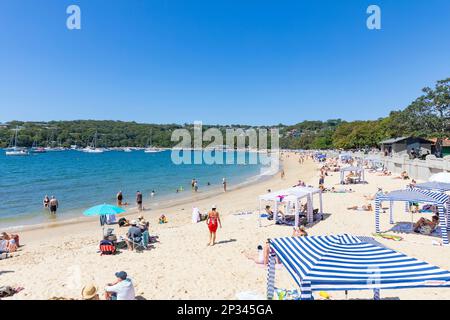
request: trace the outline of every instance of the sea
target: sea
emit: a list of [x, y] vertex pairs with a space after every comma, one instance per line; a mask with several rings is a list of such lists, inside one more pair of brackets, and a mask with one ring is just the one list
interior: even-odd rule
[[[125, 202], [130, 203], [130, 208], [135, 206], [135, 195], [137, 191], [143, 192], [144, 206], [148, 208], [157, 207], [171, 201], [192, 198], [194, 194], [191, 189], [191, 180], [196, 178], [199, 189], [195, 196], [222, 191], [222, 179], [226, 178], [228, 189], [259, 180], [264, 176], [262, 163], [249, 164], [249, 153], [244, 151], [245, 164], [232, 163], [226, 164], [226, 157], [233, 153], [236, 160], [240, 151], [225, 151], [215, 155], [224, 158], [223, 164], [177, 164], [172, 161], [171, 150], [154, 153], [144, 153], [143, 149], [130, 152], [112, 151], [101, 153], [88, 153], [72, 150], [34, 154], [22, 157], [6, 156], [4, 151], [0, 150], [0, 230], [21, 228], [31, 225], [45, 224], [49, 222], [81, 218], [83, 211], [93, 206], [105, 203], [115, 204], [117, 191], [122, 191]], [[56, 197], [60, 203], [56, 216], [50, 214], [41, 204], [45, 195]], [[203, 151], [189, 151], [177, 152], [188, 152], [193, 160], [196, 152], [203, 156]], [[154, 196], [150, 197], [153, 190]]]

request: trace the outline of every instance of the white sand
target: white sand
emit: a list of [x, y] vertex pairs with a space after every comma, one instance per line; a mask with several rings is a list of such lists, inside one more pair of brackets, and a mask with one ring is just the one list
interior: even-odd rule
[[[258, 195], [264, 193], [269, 187], [273, 190], [292, 186], [299, 178], [316, 186], [318, 181], [317, 164], [309, 161], [300, 166], [296, 156], [292, 155], [284, 160], [285, 180], [278, 175], [269, 180], [192, 203], [177, 205], [169, 209], [146, 211], [144, 215], [151, 222], [150, 232], [159, 236], [160, 243], [155, 244], [155, 249], [141, 253], [123, 250], [116, 256], [100, 256], [97, 251], [102, 232], [97, 220], [51, 228], [20, 232], [22, 246], [15, 257], [0, 261], [0, 285], [22, 286], [26, 289], [9, 299], [47, 299], [53, 297], [79, 298], [82, 286], [89, 282], [94, 282], [101, 288], [107, 283], [114, 280], [114, 272], [126, 270], [136, 285], [136, 294], [146, 299], [235, 299], [237, 293], [244, 291], [254, 291], [264, 297], [266, 288], [266, 269], [257, 265], [245, 256], [255, 252], [258, 244], [263, 244], [266, 238], [292, 235], [292, 227], [274, 225], [265, 219], [261, 228], [257, 226]], [[369, 184], [351, 186], [357, 192], [349, 194], [324, 194], [324, 210], [330, 217], [308, 229], [309, 234], [316, 235], [345, 233], [369, 236], [374, 232], [374, 212], [347, 211], [346, 206], [367, 204], [362, 195], [373, 193], [381, 186], [387, 191], [403, 188], [407, 182], [387, 177], [381, 177], [374, 174], [365, 174]], [[432, 246], [432, 240], [442, 240], [415, 234], [402, 234], [404, 240], [399, 242], [376, 238], [380, 242], [391, 248], [441, 267], [450, 271], [450, 247]], [[207, 248], [208, 232], [206, 223], [191, 224], [191, 212], [194, 204], [204, 213], [212, 204], [217, 204], [222, 217], [223, 228], [218, 230], [218, 245]], [[386, 290], [381, 292], [382, 298], [417, 299], [450, 299], [450, 289], [428, 289]], [[276, 276], [276, 286], [295, 289], [295, 283], [286, 270], [278, 269]], [[403, 204], [397, 203], [395, 211], [395, 221], [411, 221], [410, 215], [403, 212]], [[349, 298], [372, 298], [372, 291], [354, 291], [349, 293]], [[339, 173], [333, 173], [324, 181], [327, 188], [338, 184]], [[382, 230], [390, 228], [388, 214], [384, 214], [381, 219]], [[170, 223], [163, 225], [157, 224], [158, 217], [163, 213], [168, 217]], [[344, 292], [329, 292], [334, 300], [344, 298]], [[238, 216], [232, 213], [250, 210], [255, 214]], [[119, 235], [126, 233], [126, 229], [114, 226]]]

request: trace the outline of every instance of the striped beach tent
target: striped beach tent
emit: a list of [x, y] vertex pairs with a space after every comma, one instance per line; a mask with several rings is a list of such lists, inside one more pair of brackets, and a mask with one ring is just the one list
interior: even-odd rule
[[450, 219], [449, 200], [449, 196], [443, 193], [423, 189], [413, 188], [405, 190], [399, 190], [393, 191], [387, 194], [378, 193], [375, 198], [375, 228], [377, 233], [380, 233], [380, 209], [383, 201], [390, 201], [390, 223], [393, 224], [393, 201], [400, 201], [405, 202], [405, 206], [407, 207], [408, 203], [415, 203], [413, 202], [430, 204], [436, 206], [438, 210], [439, 220], [439, 224], [444, 246], [449, 244], [448, 234], [450, 231]]
[[450, 183], [436, 182], [427, 182], [423, 183], [417, 184], [413, 187], [416, 188], [427, 190], [440, 192], [444, 193], [448, 191], [450, 191]]
[[428, 287], [450, 287], [450, 272], [382, 246], [378, 246], [373, 242], [365, 241], [361, 238], [349, 235], [331, 236], [282, 237], [270, 240], [271, 253], [269, 257], [267, 287], [267, 298], [272, 299], [275, 288], [275, 257], [279, 258], [300, 288], [301, 294], [301, 299], [312, 299], [312, 292], [316, 291], [373, 290], [375, 299], [379, 298], [379, 289], [394, 289]]

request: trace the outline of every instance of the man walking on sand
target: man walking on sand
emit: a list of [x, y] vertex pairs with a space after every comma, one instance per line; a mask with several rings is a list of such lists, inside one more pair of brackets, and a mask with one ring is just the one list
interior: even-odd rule
[[138, 209], [138, 211], [142, 211], [143, 210], [142, 201], [142, 193], [139, 191], [137, 191], [136, 196], [136, 201]]
[[216, 232], [219, 225], [221, 229], [222, 227], [220, 218], [219, 213], [216, 209], [216, 205], [213, 205], [211, 210], [208, 214], [206, 221], [206, 223], [208, 227], [210, 233], [209, 238], [208, 246], [212, 246], [215, 245], [216, 237]]

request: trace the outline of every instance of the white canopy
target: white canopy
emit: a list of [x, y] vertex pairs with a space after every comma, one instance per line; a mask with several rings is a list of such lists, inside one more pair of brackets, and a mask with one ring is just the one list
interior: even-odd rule
[[435, 174], [430, 177], [429, 180], [431, 182], [435, 182], [450, 183], [450, 172], [442, 172]]
[[297, 186], [272, 192], [259, 196], [260, 209], [259, 212], [259, 226], [261, 226], [261, 221], [262, 201], [269, 201], [274, 202], [274, 218], [276, 222], [278, 219], [278, 204], [288, 205], [293, 204], [295, 211], [295, 226], [299, 226], [299, 201], [303, 198], [307, 197], [307, 219], [308, 223], [313, 223], [313, 195], [318, 193], [320, 198], [320, 213], [323, 214], [322, 195], [321, 190], [317, 188]]

